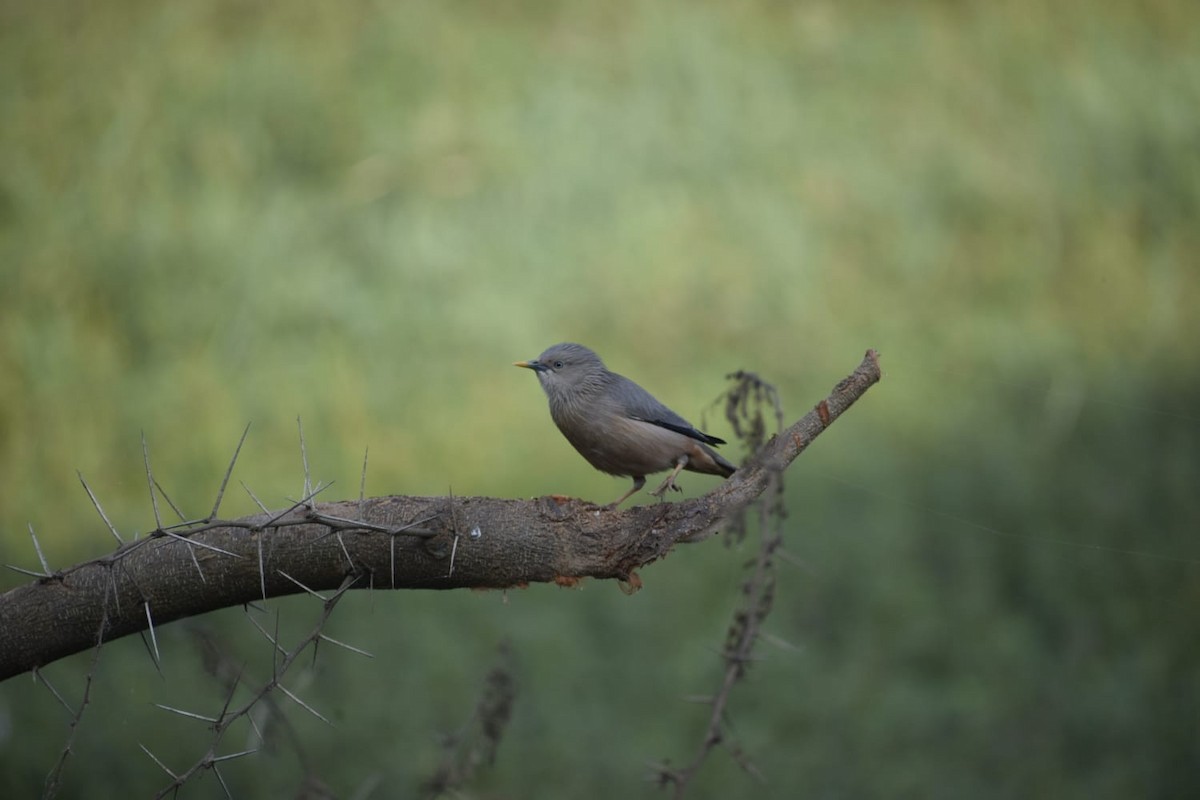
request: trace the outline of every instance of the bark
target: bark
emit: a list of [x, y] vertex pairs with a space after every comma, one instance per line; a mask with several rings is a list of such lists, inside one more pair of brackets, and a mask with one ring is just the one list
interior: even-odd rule
[[876, 354], [869, 350], [861, 365], [809, 413], [774, 438], [731, 477], [700, 498], [611, 510], [582, 500], [551, 496], [522, 500], [482, 497], [377, 497], [358, 502], [307, 503], [284, 512], [226, 521], [204, 520], [124, 544], [109, 555], [50, 574], [0, 595], [0, 681], [95, 645], [175, 620], [274, 596], [337, 589], [350, 575], [356, 588], [403, 589], [504, 588], [539, 582], [573, 583], [583, 578], [618, 579], [633, 587], [641, 585], [635, 570], [665, 556], [676, 543], [704, 539], [753, 501], [766, 489], [771, 473], [783, 470], [830, 424], [881, 377]]

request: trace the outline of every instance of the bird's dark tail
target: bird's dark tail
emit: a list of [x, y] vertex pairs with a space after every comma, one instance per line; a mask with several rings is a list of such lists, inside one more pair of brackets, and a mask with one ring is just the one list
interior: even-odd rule
[[701, 445], [701, 448], [711, 460], [711, 464], [703, 464], [705, 468], [697, 471], [720, 475], [727, 478], [734, 474], [737, 468], [733, 464], [709, 447]]

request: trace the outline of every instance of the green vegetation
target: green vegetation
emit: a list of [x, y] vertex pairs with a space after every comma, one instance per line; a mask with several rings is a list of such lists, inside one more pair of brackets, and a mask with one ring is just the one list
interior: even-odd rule
[[[703, 771], [697, 797], [1184, 797], [1200, 792], [1200, 636], [1200, 494], [1200, 6], [1181, 2], [848, 3], [149, 3], [0, 2], [0, 562], [34, 566], [28, 521], [55, 567], [103, 553], [111, 544], [74, 476], [81, 469], [123, 532], [152, 528], [138, 437], [144, 429], [160, 481], [185, 510], [206, 508], [243, 425], [254, 425], [236, 475], [273, 506], [302, 485], [294, 418], [303, 417], [315, 478], [337, 480], [328, 498], [356, 496], [363, 447], [370, 446], [368, 493], [614, 496], [624, 484], [593, 472], [554, 431], [533, 378], [507, 365], [563, 338], [582, 341], [694, 421], [733, 368], [753, 369], [778, 384], [795, 419], [874, 346], [882, 352], [886, 379], [788, 472], [791, 553], [805, 568], [783, 567], [771, 632], [797, 649], [768, 646], [733, 700], [734, 729], [770, 784], [760, 788], [719, 752]], [[489, 594], [360, 592], [339, 607], [330, 635], [376, 653], [374, 661], [326, 650], [301, 695], [336, 722], [332, 729], [292, 709], [314, 772], [342, 797], [377, 778], [377, 796], [410, 796], [441, 757], [435, 736], [464, 722], [501, 638], [511, 640], [520, 694], [496, 764], [471, 787], [480, 797], [659, 795], [642, 781], [648, 760], [686, 760], [700, 739], [705, 710], [680, 698], [711, 691], [744, 557], [712, 542], [682, 549], [644, 572], [645, 589], [630, 598], [605, 583]], [[158, 631], [166, 657], [160, 678], [135, 637], [106, 648], [68, 774], [66, 796], [145, 797], [164, 782], [137, 742], [178, 768], [202, 754], [203, 726], [155, 710], [154, 701], [209, 714], [221, 706], [221, 687], [202, 671], [183, 623]], [[14, 798], [37, 795], [66, 738], [65, 714], [49, 694], [19, 677], [0, 686], [0, 782]], [[237, 796], [285, 796], [302, 780], [294, 751], [284, 746], [227, 770]], [[239, 609], [200, 619], [262, 676], [270, 655]], [[87, 655], [47, 668], [59, 691], [78, 699]], [[317, 615], [310, 598], [271, 606], [297, 636]], [[250, 513], [251, 500], [230, 495], [227, 513]], [[691, 475], [682, 484], [698, 493], [714, 482]], [[187, 796], [216, 796], [211, 777]]]

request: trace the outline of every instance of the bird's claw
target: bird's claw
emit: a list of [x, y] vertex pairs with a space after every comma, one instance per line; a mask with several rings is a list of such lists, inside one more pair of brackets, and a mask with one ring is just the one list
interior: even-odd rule
[[652, 495], [662, 500], [665, 494], [669, 489], [678, 492], [683, 492], [682, 488], [677, 485], [672, 477], [663, 482], [660, 486], [651, 492]]

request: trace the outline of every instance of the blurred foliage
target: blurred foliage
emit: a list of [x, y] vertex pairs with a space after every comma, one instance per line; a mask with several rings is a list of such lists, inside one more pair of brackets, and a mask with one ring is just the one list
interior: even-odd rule
[[[0, 2], [0, 25], [0, 561], [33, 566], [28, 521], [58, 567], [104, 552], [111, 543], [76, 481], [81, 469], [123, 532], [150, 527], [138, 432], [145, 430], [160, 481], [186, 511], [207, 507], [243, 424], [254, 425], [236, 476], [275, 506], [302, 486], [294, 417], [303, 416], [315, 478], [337, 480], [328, 498], [355, 496], [364, 447], [370, 447], [369, 493], [612, 496], [618, 483], [589, 469], [551, 427], [536, 383], [507, 365], [562, 339], [580, 340], [694, 420], [731, 370], [746, 367], [781, 386], [790, 419], [807, 409], [872, 346], [882, 350], [886, 379], [789, 472], [790, 552], [806, 566], [782, 577], [771, 632], [797, 649], [770, 649], [734, 697], [734, 728], [771, 783], [760, 788], [719, 754], [702, 772], [699, 796], [1180, 797], [1200, 791], [1200, 652], [1193, 621], [1200, 598], [1200, 366], [1200, 6], [1183, 2], [844, 3], [208, 2]], [[374, 661], [324, 650], [301, 695], [336, 721], [332, 729], [292, 709], [309, 770], [344, 797], [373, 784], [376, 796], [409, 795], [438, 768], [437, 735], [467, 717], [500, 639], [510, 639], [518, 685], [511, 726], [478, 796], [651, 794], [644, 764], [692, 752], [705, 710], [679, 698], [710, 691], [744, 556], [708, 542], [644, 571], [645, 589], [630, 599], [606, 584], [500, 593], [359, 593], [339, 607], [331, 634], [376, 653]], [[159, 678], [135, 638], [107, 647], [67, 779], [69, 796], [144, 797], [163, 782], [137, 741], [180, 768], [203, 751], [202, 726], [153, 709], [152, 701], [212, 713], [223, 700], [180, 623], [159, 631], [166, 658]], [[34, 796], [65, 740], [65, 719], [50, 694], [18, 677], [0, 687], [0, 784]], [[304, 777], [295, 752], [283, 746], [227, 769], [238, 796], [294, 793]], [[236, 609], [204, 619], [255, 671], [268, 669], [266, 646]], [[77, 699], [89, 658], [80, 655], [46, 670], [62, 692]], [[299, 633], [317, 616], [310, 599], [271, 605]], [[228, 513], [252, 511], [249, 499], [230, 497]]]

